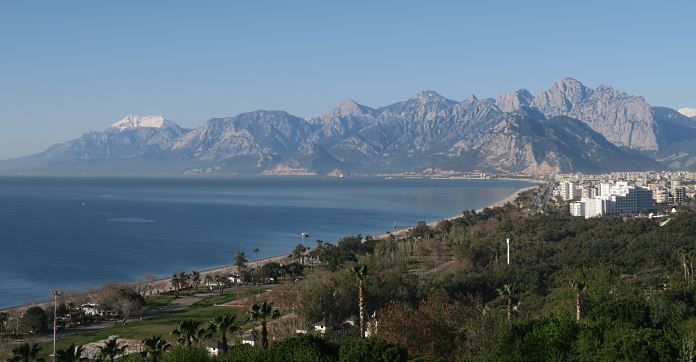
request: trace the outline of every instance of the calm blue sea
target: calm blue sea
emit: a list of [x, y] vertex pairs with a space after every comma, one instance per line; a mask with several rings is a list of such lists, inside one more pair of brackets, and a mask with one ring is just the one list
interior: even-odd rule
[[[261, 257], [286, 253], [299, 242], [312, 246], [317, 238], [332, 243], [343, 236], [357, 234], [381, 234], [397, 225], [411, 225], [420, 220], [432, 220], [457, 214], [466, 209], [477, 209], [503, 199], [529, 184], [518, 181], [493, 181], [371, 178], [349, 177], [342, 179], [311, 177], [224, 177], [138, 178], [0, 178], [0, 307], [49, 298], [51, 288], [68, 288], [79, 289], [109, 281], [139, 280], [147, 273], [165, 276], [177, 270], [198, 270], [232, 263], [233, 254], [239, 249], [252, 257], [254, 248], [260, 248]], [[311, 238], [301, 241], [301, 232], [311, 233]]]

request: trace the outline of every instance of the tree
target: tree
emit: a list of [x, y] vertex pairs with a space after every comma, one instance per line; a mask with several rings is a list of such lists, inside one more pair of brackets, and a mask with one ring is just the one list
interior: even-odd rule
[[180, 289], [184, 289], [186, 286], [190, 286], [191, 275], [187, 274], [188, 273], [181, 271], [183, 272], [179, 272], [180, 284]]
[[339, 362], [360, 361], [406, 361], [408, 355], [406, 349], [402, 346], [396, 343], [383, 341], [373, 338], [365, 338], [361, 339], [348, 341], [341, 346], [339, 354]]
[[246, 266], [247, 261], [246, 256], [244, 252], [238, 251], [235, 255], [235, 264], [234, 264], [239, 272], [246, 268], [247, 264]]
[[576, 321], [580, 322], [582, 314], [581, 307], [582, 307], [581, 302], [581, 294], [585, 291], [587, 287], [585, 283], [577, 280], [574, 280], [570, 282], [571, 289], [575, 294], [576, 316]]
[[367, 266], [364, 264], [360, 264], [355, 266], [351, 269], [351, 274], [358, 284], [359, 302], [360, 333], [362, 338], [364, 339], [366, 330], [366, 316], [365, 293], [364, 282], [367, 276], [368, 272]]
[[178, 297], [179, 297], [179, 291], [181, 286], [182, 280], [179, 274], [180, 273], [174, 273], [172, 276], [171, 281], [170, 279], [171, 284], [175, 291], [175, 296]]
[[261, 280], [262, 283], [265, 278], [272, 278], [276, 281], [281, 275], [283, 269], [279, 263], [275, 262], [270, 262], [264, 264], [257, 272], [257, 274]]
[[123, 324], [127, 323], [127, 319], [139, 313], [142, 309], [145, 303], [145, 301], [141, 294], [135, 290], [130, 288], [124, 288], [119, 291], [119, 293], [115, 303], [115, 307], [121, 315], [123, 319]]
[[163, 339], [161, 335], [156, 335], [145, 339], [142, 341], [143, 349], [141, 353], [141, 357], [148, 358], [152, 362], [158, 362], [164, 354], [171, 346], [167, 341]]
[[25, 343], [13, 349], [12, 350], [12, 357], [7, 361], [16, 362], [29, 362], [31, 361], [42, 362], [45, 360], [38, 357], [41, 351], [41, 347], [39, 347], [37, 343], [29, 344], [30, 343]]
[[24, 330], [29, 333], [35, 333], [45, 331], [48, 325], [48, 318], [46, 313], [43, 308], [37, 306], [33, 306], [28, 309], [23, 315], [21, 321], [21, 325]]
[[82, 356], [84, 350], [84, 346], [77, 346], [72, 342], [69, 347], [63, 350], [56, 351], [56, 361], [61, 362], [72, 362], [85, 361], [88, 359]]
[[201, 280], [201, 276], [199, 272], [197, 271], [192, 271], [191, 276], [190, 278], [192, 287], [196, 289], [199, 287]]
[[679, 253], [679, 257], [684, 271], [684, 277], [686, 282], [689, 283], [693, 280], [693, 267], [692, 254], [684, 249], [680, 249], [678, 253]]
[[5, 312], [0, 312], [0, 337], [5, 329], [4, 327], [8, 319], [8, 314]]
[[295, 259], [299, 259], [301, 264], [304, 265], [304, 255], [307, 250], [307, 248], [300, 243], [294, 248], [294, 249], [291, 255], [291, 257]]
[[271, 304], [266, 301], [262, 303], [258, 303], [254, 304], [250, 307], [249, 313], [250, 319], [256, 321], [260, 321], [261, 325], [261, 343], [262, 347], [267, 348], [268, 346], [268, 340], [267, 319], [275, 319], [280, 317], [280, 312], [278, 309], [274, 309]]
[[125, 353], [126, 349], [127, 349], [127, 345], [119, 346], [117, 338], [110, 338], [105, 342], [103, 346], [98, 346], [99, 356], [100, 360], [107, 360], [111, 362], [114, 362], [115, 358]]
[[187, 347], [191, 347], [192, 343], [197, 343], [201, 338], [205, 336], [205, 330], [201, 328], [201, 322], [191, 319], [180, 321], [176, 328], [172, 331], [171, 335], [178, 337], [177, 343], [182, 344], [186, 344]]
[[235, 333], [241, 330], [239, 323], [236, 321], [236, 317], [234, 315], [226, 314], [217, 317], [208, 323], [207, 329], [210, 336], [217, 334], [221, 335], [222, 349], [223, 353], [226, 353], [228, 349], [227, 333]]
[[515, 303], [515, 299], [517, 298], [516, 293], [516, 289], [514, 284], [504, 284], [502, 288], [497, 289], [499, 295], [506, 300], [507, 308], [507, 312], [506, 314], [509, 326], [513, 325], [512, 324], [512, 320]]
[[256, 267], [258, 270], [259, 266], [259, 255], [260, 251], [257, 247], [256, 249], [255, 247], [254, 252], [256, 256]]

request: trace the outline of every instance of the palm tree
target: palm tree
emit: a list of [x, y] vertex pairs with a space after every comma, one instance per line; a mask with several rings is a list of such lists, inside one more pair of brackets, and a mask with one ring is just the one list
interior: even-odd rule
[[1, 336], [4, 329], [4, 326], [8, 319], [8, 314], [4, 312], [0, 312], [0, 336]]
[[218, 333], [221, 335], [222, 349], [223, 353], [226, 353], [228, 349], [227, 334], [228, 332], [232, 333], [239, 332], [241, 329], [234, 315], [226, 314], [217, 317], [208, 323], [207, 328], [210, 336], [214, 335]]
[[255, 247], [254, 252], [256, 255], [256, 267], [258, 270], [259, 266], [259, 255], [260, 251], [257, 247], [256, 249]]
[[690, 253], [684, 249], [680, 249], [678, 252], [679, 256], [684, 272], [685, 281], [688, 283], [692, 278], [693, 270], [691, 266], [692, 265]]
[[244, 252], [238, 251], [235, 255], [235, 265], [237, 268], [238, 272], [241, 272], [244, 268], [245, 270], [246, 266], [247, 260]]
[[25, 343], [13, 349], [12, 350], [12, 357], [7, 361], [18, 362], [27, 362], [34, 361], [41, 362], [45, 360], [37, 357], [41, 351], [41, 347], [38, 346], [38, 344], [34, 343], [30, 345], [29, 343]]
[[176, 297], [179, 297], [179, 291], [182, 281], [180, 276], [178, 273], [174, 273], [170, 281], [172, 285], [175, 290]]
[[210, 287], [213, 281], [213, 277], [209, 275], [206, 275], [204, 278], [204, 284], [208, 287]]
[[185, 286], [190, 285], [190, 281], [191, 277], [190, 275], [184, 272], [179, 272], [180, 283], [180, 287], [182, 290]]
[[506, 284], [501, 288], [497, 290], [499, 295], [507, 300], [507, 319], [509, 324], [512, 325], [512, 320], [514, 308], [514, 299], [516, 299], [516, 289], [514, 284]]
[[301, 243], [296, 246], [291, 255], [293, 259], [300, 259], [300, 263], [304, 266], [304, 254], [307, 250]]
[[196, 271], [192, 271], [191, 276], [190, 275], [192, 287], [196, 289], [199, 287], [201, 279], [201, 277], [200, 273]]
[[249, 314], [251, 320], [257, 321], [261, 321], [261, 344], [264, 348], [268, 347], [268, 340], [267, 319], [275, 319], [280, 317], [280, 312], [278, 309], [274, 309], [271, 304], [266, 301], [262, 303], [258, 303], [254, 304], [250, 307]]
[[145, 358], [149, 358], [151, 362], [158, 362], [164, 354], [171, 346], [167, 341], [163, 339], [161, 335], [157, 335], [142, 340], [143, 350], [140, 355]]
[[185, 343], [187, 347], [191, 347], [192, 343], [197, 343], [205, 334], [205, 330], [200, 327], [201, 322], [191, 319], [180, 321], [176, 328], [172, 331], [171, 335], [178, 337], [178, 343], [183, 345]]
[[585, 291], [587, 287], [584, 282], [574, 280], [570, 282], [571, 290], [575, 293], [576, 313], [576, 320], [578, 323], [581, 319], [582, 314], [581, 311], [581, 293]]
[[367, 266], [364, 264], [354, 266], [350, 271], [352, 276], [358, 283], [359, 299], [359, 306], [360, 328], [360, 334], [362, 338], [365, 338], [366, 326], [366, 314], [365, 295], [364, 280], [366, 279], [368, 272]]
[[114, 362], [115, 358], [125, 353], [126, 349], [127, 349], [127, 345], [119, 346], [117, 338], [111, 338], [105, 342], [103, 346], [98, 347], [99, 355], [99, 360], [107, 360], [111, 362]]
[[76, 346], [73, 342], [69, 347], [64, 350], [60, 350], [56, 351], [56, 361], [61, 362], [72, 362], [85, 361], [88, 359], [82, 356], [84, 350], [84, 346]]

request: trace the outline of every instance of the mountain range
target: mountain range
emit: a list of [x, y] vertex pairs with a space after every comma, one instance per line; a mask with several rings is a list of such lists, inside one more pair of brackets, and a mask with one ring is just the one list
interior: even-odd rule
[[203, 173], [228, 174], [298, 174], [419, 172], [426, 170], [519, 173], [534, 175], [564, 172], [598, 172], [628, 170], [696, 169], [696, 112], [692, 109], [675, 110], [663, 107], [652, 107], [643, 97], [630, 95], [605, 85], [593, 89], [572, 78], [563, 78], [535, 96], [525, 89], [504, 93], [495, 98], [479, 99], [473, 95], [461, 101], [450, 100], [433, 91], [423, 91], [404, 101], [377, 108], [369, 107], [348, 99], [319, 117], [301, 118], [282, 111], [260, 110], [223, 118], [214, 118], [193, 129], [185, 129], [159, 116], [127, 116], [103, 131], [89, 132], [76, 139], [52, 146], [38, 154], [0, 162], [0, 172], [34, 174], [180, 174]]

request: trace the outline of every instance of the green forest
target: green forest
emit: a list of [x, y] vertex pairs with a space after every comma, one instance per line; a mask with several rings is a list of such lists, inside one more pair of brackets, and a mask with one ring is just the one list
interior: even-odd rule
[[[479, 212], [467, 211], [458, 219], [442, 222], [432, 229], [422, 223], [401, 240], [358, 242], [359, 237], [343, 239], [335, 245], [321, 244], [312, 252], [333, 271], [315, 278], [305, 286], [299, 314], [307, 320], [339, 321], [358, 312], [356, 284], [348, 271], [351, 264], [365, 264], [369, 271], [365, 284], [365, 302], [368, 316], [374, 316], [376, 338], [404, 346], [410, 356], [441, 358], [445, 360], [498, 361], [618, 360], [635, 361], [677, 360], [692, 361], [696, 352], [695, 295], [693, 261], [696, 257], [696, 215], [685, 207], [664, 226], [659, 226], [664, 220], [611, 217], [591, 219], [575, 218], [553, 206], [540, 210], [530, 207], [531, 191], [520, 196], [515, 203]], [[511, 239], [510, 264], [507, 263], [506, 238]]]

